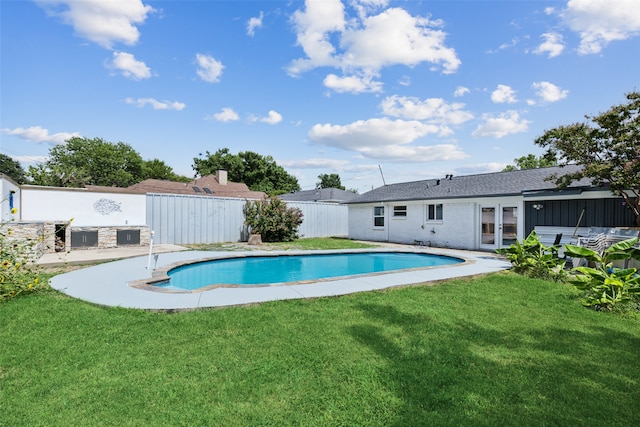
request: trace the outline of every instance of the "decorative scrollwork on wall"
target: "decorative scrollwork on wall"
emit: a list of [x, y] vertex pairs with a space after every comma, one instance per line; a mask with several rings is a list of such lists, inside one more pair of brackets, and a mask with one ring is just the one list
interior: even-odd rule
[[113, 200], [109, 199], [101, 198], [94, 203], [93, 207], [96, 212], [102, 215], [108, 215], [114, 212], [122, 212], [121, 207], [121, 203], [118, 203]]

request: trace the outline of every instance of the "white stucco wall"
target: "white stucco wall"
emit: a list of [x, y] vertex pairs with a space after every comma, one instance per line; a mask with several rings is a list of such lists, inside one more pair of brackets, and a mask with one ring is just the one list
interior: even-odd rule
[[10, 180], [2, 177], [0, 179], [1, 221], [6, 222], [18, 219], [20, 214], [19, 212], [15, 215], [11, 214], [11, 206], [10, 199], [13, 198], [13, 207], [19, 208], [20, 204], [20, 189], [17, 184]]
[[[474, 250], [482, 248], [481, 241], [481, 219], [480, 215], [482, 207], [495, 207], [498, 213], [502, 206], [513, 206], [518, 208], [518, 212], [522, 212], [523, 206], [523, 199], [520, 195], [511, 197], [446, 200], [438, 200], [403, 202], [385, 203], [385, 227], [373, 227], [373, 215], [374, 207], [382, 204], [349, 205], [349, 238], [358, 240], [385, 241], [397, 243], [413, 244], [417, 240], [423, 241], [425, 245], [441, 247]], [[434, 221], [427, 220], [427, 204], [443, 204], [443, 219]], [[407, 217], [393, 217], [393, 206], [407, 205]], [[519, 215], [517, 222], [518, 234], [522, 235], [524, 227], [523, 216]]]
[[49, 187], [23, 186], [20, 211], [22, 221], [58, 221], [65, 222], [73, 218], [72, 227], [131, 225], [146, 225], [146, 194], [130, 194], [95, 192], [91, 192], [84, 189], [62, 189]]

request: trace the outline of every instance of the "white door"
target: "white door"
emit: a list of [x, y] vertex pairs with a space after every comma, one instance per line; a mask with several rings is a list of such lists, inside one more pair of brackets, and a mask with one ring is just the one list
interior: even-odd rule
[[485, 206], [481, 207], [481, 226], [480, 247], [484, 249], [496, 249], [509, 246], [514, 243], [518, 238], [517, 229], [518, 231], [518, 207], [510, 205], [499, 205], [495, 206]]

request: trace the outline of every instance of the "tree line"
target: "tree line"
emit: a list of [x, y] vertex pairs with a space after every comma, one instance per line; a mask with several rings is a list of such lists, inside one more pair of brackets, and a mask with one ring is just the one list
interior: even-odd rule
[[[171, 166], [158, 159], [143, 160], [140, 154], [129, 145], [122, 142], [112, 143], [99, 138], [72, 137], [65, 144], [52, 147], [46, 161], [24, 170], [19, 162], [4, 154], [0, 154], [0, 171], [18, 183], [23, 184], [63, 187], [83, 187], [87, 185], [126, 187], [148, 179], [157, 179], [184, 182], [188, 182], [199, 176], [215, 174], [217, 170], [227, 170], [229, 181], [244, 183], [253, 191], [261, 191], [270, 195], [276, 195], [300, 190], [300, 186], [296, 177], [290, 174], [270, 156], [248, 151], [232, 154], [228, 148], [222, 148], [213, 153], [207, 151], [193, 159], [194, 177], [188, 177], [175, 173]], [[344, 189], [338, 174], [321, 174], [315, 188], [337, 188]]]

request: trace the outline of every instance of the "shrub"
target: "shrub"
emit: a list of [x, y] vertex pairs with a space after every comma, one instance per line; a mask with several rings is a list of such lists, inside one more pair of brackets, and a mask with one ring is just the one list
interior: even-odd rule
[[535, 231], [533, 231], [521, 242], [517, 241], [508, 248], [501, 248], [496, 250], [497, 253], [505, 255], [508, 261], [510, 261], [514, 272], [534, 278], [550, 279], [555, 280], [563, 280], [567, 274], [564, 272], [565, 260], [558, 257], [558, 252], [559, 246], [546, 246], [540, 240]]
[[[33, 248], [38, 242], [27, 239], [12, 238], [13, 232], [8, 221], [2, 221], [0, 224], [0, 302], [6, 301], [21, 294], [32, 292], [39, 288], [41, 284], [35, 264], [30, 259], [30, 254], [33, 254]], [[11, 212], [13, 214], [17, 213], [14, 207]]]
[[636, 268], [617, 268], [613, 267], [613, 261], [633, 259], [640, 260], [640, 249], [634, 246], [638, 243], [638, 238], [632, 238], [617, 243], [604, 250], [602, 254], [588, 248], [572, 245], [566, 245], [565, 254], [572, 257], [585, 259], [594, 266], [581, 266], [571, 269], [577, 274], [571, 277], [569, 282], [584, 292], [583, 304], [594, 309], [610, 311], [621, 304], [633, 302], [640, 302], [640, 276]]
[[303, 215], [300, 209], [296, 208], [288, 208], [286, 202], [276, 197], [265, 197], [265, 199], [253, 201], [246, 201], [243, 211], [245, 216], [245, 223], [249, 228], [250, 232], [256, 234], [260, 234], [263, 241], [268, 242], [275, 242], [292, 241], [298, 238], [298, 229], [303, 220]]

